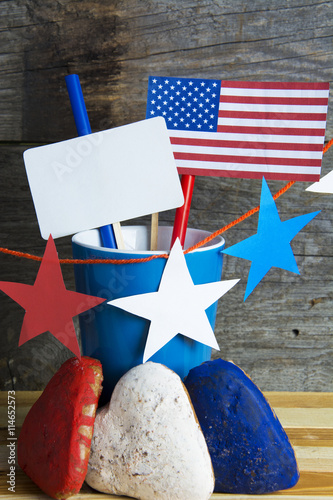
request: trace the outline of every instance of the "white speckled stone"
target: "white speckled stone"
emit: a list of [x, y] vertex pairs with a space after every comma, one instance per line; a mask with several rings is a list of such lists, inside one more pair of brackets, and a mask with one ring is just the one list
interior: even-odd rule
[[95, 421], [93, 438], [86, 482], [92, 487], [105, 493], [129, 496], [143, 500], [209, 500], [214, 488], [214, 476], [210, 457], [205, 440], [185, 388], [177, 374], [160, 364], [149, 362], [132, 369], [121, 378], [114, 391], [110, 403], [99, 410]]

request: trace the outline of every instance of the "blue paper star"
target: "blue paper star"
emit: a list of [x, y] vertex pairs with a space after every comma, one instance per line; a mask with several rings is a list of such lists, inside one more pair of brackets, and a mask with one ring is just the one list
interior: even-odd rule
[[263, 177], [257, 234], [254, 235], [222, 251], [226, 254], [246, 259], [252, 262], [249, 273], [244, 302], [254, 289], [272, 267], [276, 267], [299, 274], [297, 264], [290, 243], [296, 234], [321, 211], [315, 212], [303, 215], [281, 222], [275, 203], [265, 179]]

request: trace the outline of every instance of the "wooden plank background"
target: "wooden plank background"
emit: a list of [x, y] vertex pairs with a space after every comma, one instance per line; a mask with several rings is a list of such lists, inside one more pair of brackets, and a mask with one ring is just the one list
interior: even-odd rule
[[[250, 2], [237, 0], [168, 0], [80, 1], [4, 0], [0, 5], [0, 246], [42, 255], [46, 245], [40, 236], [21, 155], [27, 147], [76, 137], [76, 132], [64, 80], [65, 74], [79, 73], [93, 132], [144, 119], [148, 75], [219, 78], [235, 80], [294, 81], [330, 81], [332, 73], [332, 26], [333, 2], [316, 0], [254, 0]], [[221, 351], [212, 355], [231, 359], [247, 372], [262, 390], [315, 391], [332, 391], [332, 196], [305, 192], [306, 183], [298, 183], [276, 202], [282, 220], [316, 210], [322, 212], [293, 239], [292, 246], [300, 271], [300, 276], [273, 268], [247, 300], [243, 301], [250, 262], [225, 256], [223, 279], [241, 278], [241, 283], [219, 301], [216, 332]], [[0, 299], [0, 389], [40, 390], [70, 353], [47, 332], [17, 348], [24, 310], [1, 292]], [[196, 178], [189, 226], [216, 231], [259, 203], [261, 181], [210, 178]], [[0, 280], [17, 281], [33, 284], [38, 268], [38, 263], [0, 254]], [[257, 214], [225, 233], [227, 247], [256, 232]], [[56, 241], [59, 257], [71, 257], [70, 238], [62, 238]], [[63, 265], [66, 287], [74, 290], [72, 267]], [[332, 169], [332, 148], [324, 156], [323, 175]], [[326, 141], [333, 137], [332, 103], [330, 101]], [[172, 224], [174, 216], [173, 211], [161, 214], [162, 224]], [[268, 182], [274, 194], [285, 182]]]
[[[278, 500], [332, 500], [333, 486], [333, 434], [332, 430], [333, 416], [333, 393], [309, 393], [265, 392], [265, 396], [277, 415], [287, 434], [294, 449], [300, 473], [300, 479], [294, 488], [265, 495], [213, 494], [210, 500]], [[8, 469], [8, 393], [0, 391], [0, 500], [13, 500], [13, 492], [8, 491], [7, 477]], [[41, 492], [37, 486], [16, 466], [15, 485], [15, 500], [27, 500], [32, 499], [47, 500], [49, 497]], [[39, 396], [41, 392], [22, 392], [18, 391], [15, 395], [16, 413], [14, 437], [19, 437], [20, 428], [29, 409]], [[110, 499], [126, 500], [123, 496], [106, 495], [91, 489], [85, 482], [79, 494], [73, 496], [71, 500], [96, 500]]]

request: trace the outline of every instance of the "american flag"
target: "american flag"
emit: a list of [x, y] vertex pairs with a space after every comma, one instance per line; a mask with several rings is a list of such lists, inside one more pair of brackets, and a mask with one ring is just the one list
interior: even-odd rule
[[320, 178], [323, 144], [324, 144], [329, 88], [329, 83], [248, 82], [149, 76], [146, 118], [161, 116], [165, 118], [177, 167], [180, 174], [246, 178], [262, 178], [279, 180], [316, 181]]

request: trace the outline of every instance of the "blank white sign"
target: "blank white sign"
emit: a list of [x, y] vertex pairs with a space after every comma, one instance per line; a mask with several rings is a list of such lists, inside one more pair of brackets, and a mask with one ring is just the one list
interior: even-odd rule
[[28, 179], [42, 237], [47, 240], [50, 234], [55, 238], [74, 234], [78, 232], [137, 217], [178, 207], [184, 204], [183, 195], [164, 118], [158, 117], [147, 120], [49, 145], [29, 149], [24, 152], [24, 160]]

